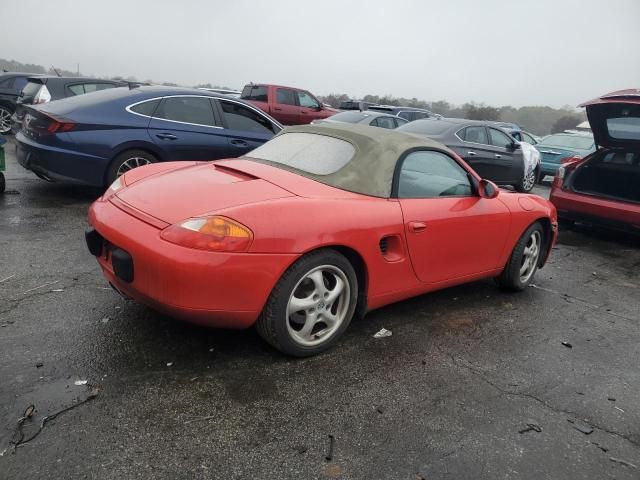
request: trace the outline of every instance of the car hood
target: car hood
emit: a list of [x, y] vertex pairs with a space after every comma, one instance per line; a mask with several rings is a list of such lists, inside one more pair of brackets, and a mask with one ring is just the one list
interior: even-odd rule
[[638, 147], [640, 143], [640, 89], [628, 89], [610, 93], [579, 105], [586, 108], [587, 115], [594, 137], [596, 145], [603, 147]]
[[[294, 194], [266, 180], [217, 163], [200, 163], [184, 167], [180, 162], [175, 162], [175, 167], [168, 172], [166, 167], [174, 165], [161, 164], [151, 165], [147, 171], [145, 166], [131, 171], [131, 178], [128, 173], [124, 181], [130, 185], [115, 194], [117, 199], [137, 211], [169, 224], [173, 224], [189, 218], [211, 214], [217, 211], [236, 206], [294, 196]], [[156, 165], [161, 165], [166, 168], [160, 170]], [[139, 179], [145, 173], [150, 174]]]

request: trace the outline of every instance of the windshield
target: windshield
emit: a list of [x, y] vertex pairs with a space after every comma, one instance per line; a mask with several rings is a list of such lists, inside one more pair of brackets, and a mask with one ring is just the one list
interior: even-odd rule
[[443, 133], [451, 127], [450, 123], [439, 120], [418, 120], [401, 126], [396, 130], [410, 133], [414, 133], [428, 135], [439, 135]]
[[354, 157], [355, 149], [353, 145], [347, 141], [325, 135], [306, 133], [293, 132], [282, 134], [254, 150], [250, 152], [247, 156], [251, 158], [258, 159], [290, 167], [305, 173], [316, 175], [327, 175], [335, 173], [346, 165]]
[[629, 117], [611, 118], [607, 118], [607, 127], [609, 135], [614, 139], [625, 140], [640, 140], [640, 117], [633, 117]]
[[577, 135], [561, 135], [551, 135], [546, 138], [540, 143], [549, 146], [553, 146], [587, 150], [592, 148], [594, 144], [594, 141], [592, 137]]

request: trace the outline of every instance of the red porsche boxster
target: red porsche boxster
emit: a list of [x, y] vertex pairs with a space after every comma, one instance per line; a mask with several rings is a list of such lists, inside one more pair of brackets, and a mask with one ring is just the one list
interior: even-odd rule
[[501, 191], [492, 182], [480, 179], [457, 155], [444, 146], [424, 138], [362, 125], [320, 125], [289, 127], [273, 139], [238, 160], [157, 163], [132, 170], [119, 177], [89, 211], [90, 228], [86, 234], [88, 248], [97, 258], [108, 281], [121, 293], [168, 314], [192, 322], [219, 327], [244, 328], [255, 324], [260, 335], [275, 348], [294, 356], [310, 356], [331, 347], [345, 330], [353, 316], [412, 296], [482, 278], [495, 277], [504, 289], [523, 290], [547, 259], [557, 235], [556, 209], [539, 196]]

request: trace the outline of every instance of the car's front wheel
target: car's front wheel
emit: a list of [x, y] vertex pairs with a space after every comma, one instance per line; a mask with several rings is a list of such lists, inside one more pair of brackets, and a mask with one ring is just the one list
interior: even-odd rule
[[256, 325], [257, 330], [263, 339], [283, 353], [298, 357], [312, 356], [330, 348], [347, 328], [355, 312], [358, 294], [358, 283], [356, 274], [352, 265], [343, 255], [333, 249], [322, 249], [304, 256], [291, 266], [283, 275], [274, 288]]
[[106, 179], [106, 186], [108, 186], [116, 180], [120, 176], [128, 171], [138, 167], [157, 162], [157, 158], [151, 154], [143, 150], [128, 150], [118, 155], [111, 163], [107, 172]]
[[499, 285], [506, 290], [517, 291], [525, 289], [531, 282], [538, 267], [539, 260], [543, 247], [543, 229], [540, 223], [536, 222], [529, 227], [520, 238], [513, 249], [511, 256], [504, 270], [497, 280]]
[[0, 134], [7, 134], [11, 132], [11, 119], [13, 112], [8, 108], [4, 106], [0, 106]]
[[523, 193], [529, 193], [534, 187], [538, 179], [539, 170], [536, 168], [524, 176], [522, 180], [519, 184], [515, 186], [516, 191]]

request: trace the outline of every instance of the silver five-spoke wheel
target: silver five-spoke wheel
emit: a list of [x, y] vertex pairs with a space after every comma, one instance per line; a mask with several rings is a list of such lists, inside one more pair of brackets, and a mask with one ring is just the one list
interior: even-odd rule
[[0, 106], [0, 134], [4, 134], [10, 132], [11, 128], [11, 120], [12, 112], [6, 108]]
[[531, 171], [524, 177], [523, 182], [523, 189], [526, 193], [527, 192], [531, 191], [535, 185], [536, 179], [536, 171], [535, 169]]
[[328, 338], [339, 328], [349, 312], [351, 292], [348, 279], [343, 271], [332, 265], [323, 265], [314, 268], [305, 274], [295, 286], [289, 298], [287, 309], [287, 328], [293, 340], [301, 345], [308, 346], [318, 345]]
[[520, 280], [523, 284], [527, 283], [537, 268], [537, 265], [540, 253], [541, 241], [541, 235], [539, 230], [534, 230], [529, 237], [525, 246], [522, 257], [522, 261], [519, 272], [520, 274]]
[[128, 171], [141, 166], [151, 163], [147, 158], [139, 157], [131, 157], [122, 163], [117, 170], [117, 175], [118, 177], [122, 175]]

